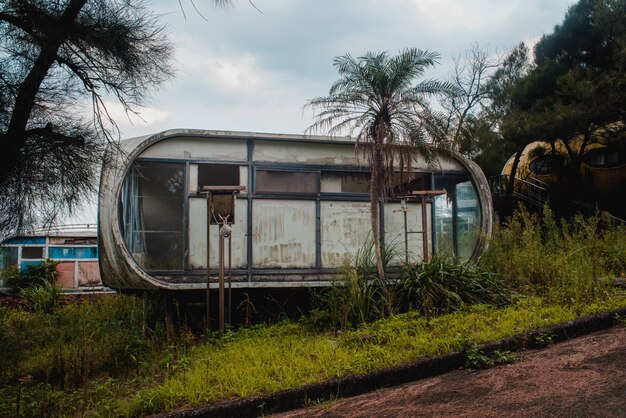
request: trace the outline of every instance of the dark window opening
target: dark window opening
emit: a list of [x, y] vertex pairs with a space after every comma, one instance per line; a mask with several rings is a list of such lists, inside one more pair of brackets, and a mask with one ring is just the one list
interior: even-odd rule
[[256, 170], [256, 193], [283, 193], [306, 194], [314, 194], [319, 192], [319, 174], [315, 172], [294, 172], [280, 171]]
[[619, 149], [603, 148], [595, 149], [590, 151], [585, 154], [584, 159], [585, 163], [593, 167], [615, 167], [620, 165], [624, 163], [623, 159], [620, 155]]
[[43, 247], [22, 247], [22, 258], [27, 259], [39, 259], [43, 258]]
[[6, 269], [6, 268], [17, 265], [18, 257], [18, 247], [3, 247], [5, 248], [0, 247], [0, 270]]
[[395, 173], [392, 179], [392, 186], [393, 186], [389, 192], [390, 197], [407, 194], [413, 191], [424, 190], [431, 190], [430, 175], [424, 174], [407, 173], [402, 175], [399, 173]]
[[68, 239], [64, 240], [64, 244], [75, 245], [96, 244], [98, 244], [97, 239], [98, 238], [71, 238], [73, 239]]
[[545, 155], [536, 158], [532, 160], [529, 166], [530, 170], [535, 173], [541, 175], [550, 174], [554, 173], [562, 167], [563, 163], [563, 157], [558, 155]]
[[240, 185], [240, 177], [239, 166], [235, 165], [227, 165], [219, 164], [215, 165], [211, 164], [198, 164], [198, 188], [205, 186], [234, 185]]

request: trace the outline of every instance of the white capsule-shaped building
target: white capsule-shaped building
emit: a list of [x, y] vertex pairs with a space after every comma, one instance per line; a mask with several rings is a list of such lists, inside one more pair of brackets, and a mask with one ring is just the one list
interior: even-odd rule
[[[103, 283], [112, 288], [131, 290], [154, 289], [185, 290], [206, 289], [208, 264], [211, 287], [217, 287], [219, 259], [219, 210], [227, 211], [231, 237], [225, 240], [225, 269], [230, 261], [233, 288], [326, 286], [336, 271], [371, 238], [369, 191], [370, 173], [365, 159], [356, 154], [352, 138], [195, 130], [170, 130], [161, 133], [125, 140], [109, 150], [109, 157], [103, 169], [99, 197], [98, 226], [100, 265]], [[395, 193], [380, 202], [380, 229], [385, 243], [396, 248], [399, 263], [406, 259], [417, 262], [437, 251], [448, 251], [467, 259], [479, 256], [492, 227], [492, 201], [487, 181], [477, 165], [458, 154], [439, 150], [436, 165], [428, 165], [418, 154], [414, 159], [409, 177], [398, 175], [393, 188]], [[403, 204], [400, 196], [409, 196]]]

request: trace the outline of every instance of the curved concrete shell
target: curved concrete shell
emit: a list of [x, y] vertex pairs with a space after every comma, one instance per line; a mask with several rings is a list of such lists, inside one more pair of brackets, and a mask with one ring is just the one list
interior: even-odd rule
[[[527, 145], [521, 153], [515, 177], [527, 181], [537, 180], [552, 193], [575, 190], [582, 191], [585, 198], [591, 202], [595, 202], [600, 209], [607, 210], [617, 217], [622, 218], [626, 215], [622, 201], [614, 197], [626, 195], [626, 154], [624, 144], [624, 139], [618, 140], [607, 135], [604, 130], [599, 130], [585, 146], [578, 168], [580, 176], [575, 184], [571, 185], [570, 156], [563, 141], [557, 139], [553, 145], [545, 141], [535, 141]], [[571, 142], [571, 150], [577, 155], [580, 151], [583, 137], [580, 135]], [[505, 164], [501, 172], [502, 175], [510, 175], [513, 168], [514, 154]], [[516, 191], [526, 186], [520, 182], [516, 187]]]
[[[222, 210], [229, 214], [232, 231], [230, 241], [225, 239], [225, 255], [230, 252], [233, 288], [327, 286], [335, 271], [366, 242], [370, 233], [369, 200], [369, 171], [362, 156], [356, 155], [352, 138], [195, 130], [172, 130], [127, 140], [109, 149], [107, 162], [103, 168], [99, 197], [99, 252], [103, 281], [111, 288], [132, 290], [155, 289], [185, 290], [206, 288], [207, 264], [212, 277], [218, 274], [219, 226], [214, 224]], [[492, 228], [492, 200], [486, 180], [478, 165], [451, 151], [437, 151], [439, 161], [434, 168], [417, 155], [410, 176], [394, 176], [394, 192], [380, 206], [381, 231], [386, 242], [398, 246], [405, 257], [416, 262], [440, 250], [452, 251], [464, 258], [477, 258]], [[421, 199], [409, 197], [404, 204], [398, 196], [412, 192], [427, 196], [423, 209]], [[207, 204], [207, 190], [211, 193], [211, 205]], [[426, 220], [425, 239], [421, 228]], [[228, 270], [228, 255], [223, 259]]]

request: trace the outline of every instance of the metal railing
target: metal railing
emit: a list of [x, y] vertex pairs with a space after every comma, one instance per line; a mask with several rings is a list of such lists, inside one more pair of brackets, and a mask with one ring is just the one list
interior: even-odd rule
[[[535, 178], [531, 177], [524, 179], [518, 177], [514, 177], [512, 196], [521, 200], [531, 205], [538, 207], [542, 207], [549, 200], [549, 192], [548, 194], [549, 185]], [[509, 186], [510, 175], [500, 175], [490, 178], [490, 185], [492, 194], [497, 195], [505, 195]]]
[[[535, 178], [531, 177], [524, 179], [515, 176], [513, 187], [512, 196], [538, 208], [542, 208], [549, 199], [549, 185]], [[499, 175], [490, 178], [490, 186], [493, 195], [505, 195], [509, 184], [510, 175]], [[575, 210], [581, 213], [593, 214], [594, 212], [598, 211], [598, 207], [590, 203], [579, 200], [572, 200], [570, 203]], [[617, 224], [626, 225], [626, 220], [616, 217], [608, 212], [602, 210], [601, 215], [604, 220]]]
[[61, 224], [59, 225], [53, 225], [48, 227], [40, 228], [33, 230], [32, 233], [37, 234], [62, 233], [68, 233], [81, 231], [82, 232], [87, 231], [96, 233], [97, 229], [97, 224]]

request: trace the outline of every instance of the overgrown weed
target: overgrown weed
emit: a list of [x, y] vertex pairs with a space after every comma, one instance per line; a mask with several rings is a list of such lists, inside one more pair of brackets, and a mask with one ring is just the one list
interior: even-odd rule
[[551, 303], [560, 303], [572, 306], [588, 304], [599, 298], [601, 299], [613, 291], [612, 279], [626, 270], [626, 227], [614, 225], [603, 225], [599, 216], [586, 217], [576, 216], [570, 221], [563, 219], [556, 220], [551, 211], [546, 207], [542, 216], [530, 214], [522, 208], [511, 217], [504, 227], [496, 227], [488, 249], [481, 258], [481, 264], [484, 269], [501, 275], [513, 289], [523, 294], [541, 296]]
[[462, 261], [444, 252], [435, 254], [430, 261], [419, 264], [405, 264], [396, 288], [397, 298], [400, 302], [402, 310], [416, 310], [429, 317], [458, 310], [467, 305], [480, 304], [492, 304], [498, 306], [504, 306], [509, 302], [511, 294], [501, 277], [496, 274], [486, 271], [479, 266], [467, 261]]
[[[541, 219], [523, 212], [514, 216], [506, 227], [497, 229], [489, 249], [478, 266], [437, 254], [429, 263], [392, 268], [393, 250], [388, 252], [389, 281], [383, 285], [376, 279], [372, 250], [365, 247], [353, 263], [345, 265], [341, 282], [325, 291], [314, 313], [298, 323], [289, 321], [228, 331], [222, 339], [210, 334], [201, 340], [184, 331], [179, 341], [166, 339], [159, 296], [147, 300], [117, 295], [82, 304], [69, 304], [50, 311], [29, 312], [17, 309], [0, 310], [0, 347], [4, 355], [0, 368], [0, 416], [133, 416], [166, 411], [174, 408], [262, 394], [291, 388], [349, 374], [363, 373], [409, 361], [462, 350], [582, 316], [626, 307], [626, 297], [613, 292], [610, 279], [626, 270], [626, 233], [623, 227], [606, 228], [596, 219], [575, 218], [573, 222], [556, 221], [549, 212]], [[472, 358], [484, 364], [510, 360], [515, 356], [510, 352], [493, 353], [483, 359], [478, 351]], [[247, 306], [250, 316], [254, 306]]]

